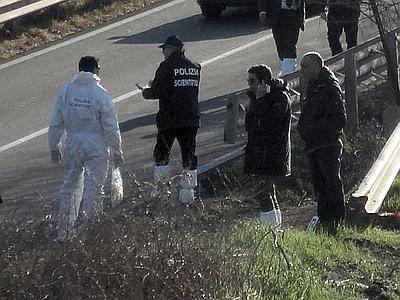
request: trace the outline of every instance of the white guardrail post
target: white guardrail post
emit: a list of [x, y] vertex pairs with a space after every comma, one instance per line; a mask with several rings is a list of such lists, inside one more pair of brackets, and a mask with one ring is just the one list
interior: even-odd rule
[[361, 183], [357, 191], [351, 195], [355, 198], [362, 198], [366, 199], [365, 210], [368, 213], [378, 213], [384, 199], [400, 169], [400, 122], [397, 126], [388, 140], [386, 144], [380, 153], [377, 159]]

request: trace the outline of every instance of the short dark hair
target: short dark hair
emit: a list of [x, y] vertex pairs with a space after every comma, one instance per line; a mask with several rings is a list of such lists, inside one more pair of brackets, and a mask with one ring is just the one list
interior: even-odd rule
[[99, 59], [92, 56], [84, 56], [83, 58], [82, 56], [79, 62], [79, 71], [89, 72], [94, 73], [95, 69], [99, 67], [98, 60], [99, 62]]
[[269, 82], [272, 78], [272, 71], [270, 67], [264, 64], [260, 64], [258, 65], [254, 65], [250, 67], [247, 71], [249, 73], [255, 74], [256, 77], [260, 84], [263, 79], [265, 82]]

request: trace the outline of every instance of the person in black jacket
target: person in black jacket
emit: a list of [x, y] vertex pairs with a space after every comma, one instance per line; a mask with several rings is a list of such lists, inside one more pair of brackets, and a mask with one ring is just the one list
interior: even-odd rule
[[358, 22], [360, 15], [360, 0], [329, 0], [324, 8], [324, 11], [321, 16], [327, 21], [327, 30], [328, 28], [327, 36], [328, 42], [331, 50], [332, 56], [344, 52], [340, 41], [340, 37], [344, 30], [347, 46], [347, 50], [357, 45], [358, 26]]
[[300, 29], [304, 32], [305, 20], [305, 7], [304, 0], [258, 0], [258, 5], [260, 13], [260, 21], [265, 24], [271, 26], [273, 35], [281, 65], [281, 71], [278, 75], [278, 77], [286, 75], [295, 71], [297, 62], [297, 45]]
[[[159, 46], [162, 50], [165, 59], [159, 66], [150, 87], [143, 90], [142, 94], [145, 99], [159, 99], [159, 110], [156, 118], [156, 122], [158, 130], [157, 141], [154, 150], [155, 167], [154, 174], [156, 185], [169, 177], [169, 157], [171, 148], [176, 137], [180, 146], [182, 159], [182, 166], [184, 170], [182, 185], [179, 198], [181, 202], [188, 203], [194, 201], [194, 189], [197, 185], [197, 156], [195, 155], [196, 139], [200, 116], [198, 98], [201, 66], [185, 57], [183, 48], [184, 44], [178, 36], [169, 36], [163, 44]], [[157, 186], [152, 196], [156, 198], [159, 190]]]
[[248, 133], [248, 138], [245, 150], [244, 173], [255, 176], [260, 180], [264, 181], [267, 191], [267, 196], [260, 199], [260, 219], [262, 223], [271, 224], [279, 228], [281, 225], [281, 213], [276, 196], [275, 187], [275, 181], [276, 177], [285, 177], [291, 174], [290, 128], [291, 120], [291, 108], [289, 95], [285, 83], [280, 79], [276, 79], [272, 78], [272, 71], [267, 65], [254, 65], [248, 71], [248, 80], [249, 90], [247, 94], [250, 99], [250, 105], [246, 114], [245, 121], [246, 130]]
[[336, 227], [345, 217], [345, 203], [343, 185], [340, 174], [341, 162], [341, 156], [343, 147], [340, 137], [346, 124], [347, 116], [346, 118], [345, 104], [340, 86], [338, 80], [332, 72], [326, 67], [320, 54], [316, 52], [306, 53], [301, 62], [301, 72], [308, 84], [306, 95], [302, 103], [301, 113], [298, 124], [297, 129], [301, 137], [305, 143], [305, 150], [307, 154], [311, 171], [312, 180], [318, 205], [318, 214], [322, 227], [329, 233], [335, 233]]

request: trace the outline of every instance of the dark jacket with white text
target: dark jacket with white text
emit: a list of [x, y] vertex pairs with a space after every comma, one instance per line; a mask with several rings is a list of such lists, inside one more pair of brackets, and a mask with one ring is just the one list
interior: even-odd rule
[[201, 65], [192, 62], [181, 53], [174, 53], [167, 59], [160, 63], [151, 86], [143, 91], [143, 97], [147, 99], [159, 99], [159, 110], [156, 118], [156, 122], [159, 132], [171, 128], [182, 128], [186, 127], [199, 128], [199, 120], [200, 116], [198, 98], [200, 79], [200, 75]]

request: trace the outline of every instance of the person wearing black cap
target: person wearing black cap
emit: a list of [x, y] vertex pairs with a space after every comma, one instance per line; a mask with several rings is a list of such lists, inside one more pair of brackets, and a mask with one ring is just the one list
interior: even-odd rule
[[168, 180], [169, 176], [169, 157], [171, 148], [176, 137], [180, 146], [182, 159], [182, 166], [184, 170], [179, 198], [182, 203], [191, 203], [194, 199], [194, 189], [197, 185], [197, 156], [195, 155], [196, 139], [200, 116], [198, 98], [201, 66], [185, 57], [183, 48], [184, 44], [180, 38], [176, 36], [169, 36], [160, 47], [165, 59], [159, 66], [150, 87], [143, 90], [142, 94], [145, 99], [159, 99], [159, 110], [157, 114], [156, 121], [158, 132], [156, 144], [154, 150], [154, 157], [155, 163], [154, 178], [156, 186], [152, 194], [153, 199], [159, 195], [159, 184]]

